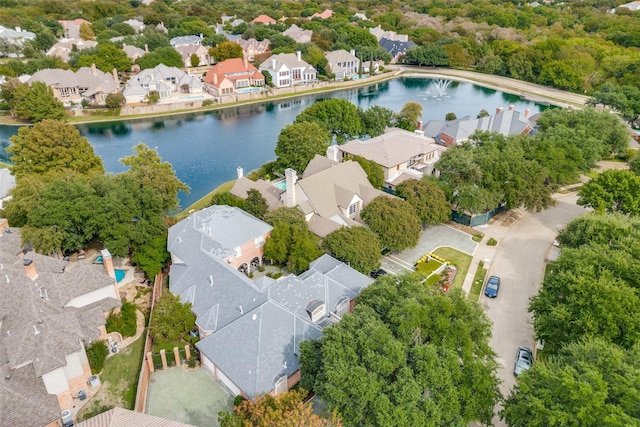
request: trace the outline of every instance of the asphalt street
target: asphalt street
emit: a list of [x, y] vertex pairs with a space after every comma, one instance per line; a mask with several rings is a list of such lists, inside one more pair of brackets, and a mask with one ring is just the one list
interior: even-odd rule
[[[530, 298], [538, 293], [543, 277], [546, 257], [559, 230], [572, 219], [585, 213], [585, 209], [575, 204], [577, 197], [576, 193], [556, 194], [556, 206], [537, 214], [525, 214], [509, 228], [497, 247], [488, 274], [500, 276], [501, 285], [498, 297], [493, 300], [481, 295], [480, 302], [493, 324], [491, 345], [498, 356], [499, 367], [498, 376], [502, 382], [500, 389], [503, 395], [507, 397], [516, 382], [513, 372], [515, 354], [518, 346], [526, 346], [535, 349], [535, 337], [528, 308]], [[495, 426], [505, 426], [496, 415], [493, 420]]]

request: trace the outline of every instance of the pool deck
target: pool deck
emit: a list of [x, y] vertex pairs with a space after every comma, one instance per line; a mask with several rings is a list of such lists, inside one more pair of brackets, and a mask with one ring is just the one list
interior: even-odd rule
[[203, 367], [192, 369], [181, 366], [153, 372], [150, 379], [146, 410], [148, 414], [201, 427], [218, 427], [217, 415], [219, 411], [232, 411], [234, 396], [216, 380], [208, 370]]

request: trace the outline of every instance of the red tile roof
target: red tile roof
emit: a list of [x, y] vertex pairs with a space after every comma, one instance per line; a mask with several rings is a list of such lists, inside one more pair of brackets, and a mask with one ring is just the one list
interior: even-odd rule
[[277, 23], [276, 22], [276, 20], [264, 14], [257, 17], [253, 20], [250, 22], [254, 23], [273, 24]]
[[[264, 80], [264, 76], [258, 70], [255, 66], [241, 58], [231, 58], [216, 64], [208, 70], [204, 78], [204, 82], [213, 86], [217, 86], [226, 78], [233, 82], [233, 81], [250, 77], [254, 80]], [[214, 74], [217, 75], [217, 84], [214, 84]], [[241, 73], [243, 74], [231, 75], [235, 73]], [[252, 74], [246, 74], [242, 72], [248, 72]]]

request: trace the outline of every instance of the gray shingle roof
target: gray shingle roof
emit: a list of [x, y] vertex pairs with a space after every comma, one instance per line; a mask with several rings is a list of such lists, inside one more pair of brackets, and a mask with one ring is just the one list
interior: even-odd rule
[[225, 206], [212, 206], [181, 221], [169, 230], [168, 248], [173, 258], [170, 277], [170, 289], [184, 301], [192, 302], [197, 318], [196, 324], [211, 334], [196, 344], [197, 348], [245, 393], [251, 397], [273, 390], [276, 380], [285, 375], [290, 375], [298, 369], [297, 352], [301, 341], [319, 337], [324, 323], [314, 324], [305, 309], [310, 300], [326, 301], [328, 310], [335, 310], [335, 305], [346, 298], [352, 299], [372, 280], [326, 254], [311, 264], [309, 271], [299, 277], [289, 276], [278, 281], [264, 277], [254, 282], [228, 265], [221, 254], [228, 254], [228, 247], [212, 240], [219, 238], [232, 245], [250, 241], [272, 228], [238, 209]]
[[456, 120], [448, 121], [432, 121], [428, 122], [424, 129], [425, 135], [432, 137], [437, 141], [441, 143], [441, 135], [445, 134], [457, 141], [462, 141], [466, 140], [476, 131], [481, 131], [496, 132], [504, 136], [517, 135], [530, 132], [534, 127], [533, 123], [522, 114], [515, 110], [506, 110], [491, 116], [484, 117], [479, 119], [466, 116]]
[[[89, 342], [99, 336], [98, 327], [105, 323], [104, 313], [121, 303], [113, 298], [106, 298], [89, 305], [78, 307], [68, 306], [77, 297], [115, 284], [100, 265], [79, 266], [65, 271], [68, 262], [27, 251], [23, 252], [19, 229], [5, 229], [0, 239], [0, 370], [11, 377], [1, 395], [0, 425], [45, 425], [60, 417], [60, 410], [55, 396], [47, 393], [41, 378], [43, 374], [66, 365], [66, 356], [81, 350], [83, 341]], [[25, 259], [29, 259], [37, 272], [35, 279], [29, 278], [25, 270]]]
[[255, 189], [259, 191], [262, 196], [266, 199], [269, 211], [281, 206], [281, 195], [285, 191], [262, 179], [258, 179], [256, 182], [244, 177], [237, 179], [230, 192], [236, 196], [245, 199], [247, 196], [247, 192], [251, 189]]

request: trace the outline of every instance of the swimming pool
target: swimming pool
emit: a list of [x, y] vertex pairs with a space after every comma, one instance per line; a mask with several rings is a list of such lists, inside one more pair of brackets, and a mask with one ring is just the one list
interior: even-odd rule
[[127, 270], [121, 269], [115, 269], [115, 275], [117, 283], [121, 282], [124, 278], [126, 275]]
[[280, 180], [282, 181], [273, 182], [272, 185], [273, 185], [281, 190], [286, 191], [286, 180]]
[[103, 262], [103, 258], [102, 255], [99, 255], [94, 258], [93, 263], [100, 264], [104, 263]]

